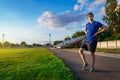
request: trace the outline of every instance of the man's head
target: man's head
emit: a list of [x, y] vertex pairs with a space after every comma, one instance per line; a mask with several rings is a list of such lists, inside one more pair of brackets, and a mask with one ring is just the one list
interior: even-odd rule
[[90, 11], [87, 15], [89, 21], [92, 22], [94, 21], [94, 14], [91, 12]]

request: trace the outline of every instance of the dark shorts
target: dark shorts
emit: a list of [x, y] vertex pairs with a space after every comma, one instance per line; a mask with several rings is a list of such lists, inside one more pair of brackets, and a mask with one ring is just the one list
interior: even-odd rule
[[85, 41], [85, 39], [82, 43], [81, 47], [79, 48], [82, 48], [88, 51], [95, 52], [96, 51], [97, 41], [98, 40], [92, 41]]

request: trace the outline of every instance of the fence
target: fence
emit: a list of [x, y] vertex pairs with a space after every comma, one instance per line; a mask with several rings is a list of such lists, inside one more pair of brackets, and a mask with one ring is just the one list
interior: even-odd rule
[[113, 41], [108, 41], [98, 42], [97, 47], [98, 48], [120, 48], [120, 40], [115, 40]]

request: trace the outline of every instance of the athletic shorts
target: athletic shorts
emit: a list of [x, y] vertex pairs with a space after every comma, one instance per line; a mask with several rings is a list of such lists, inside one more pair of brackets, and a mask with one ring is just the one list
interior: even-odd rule
[[92, 41], [85, 41], [85, 39], [82, 43], [81, 47], [79, 48], [82, 48], [88, 51], [95, 52], [96, 51], [97, 41], [98, 40]]

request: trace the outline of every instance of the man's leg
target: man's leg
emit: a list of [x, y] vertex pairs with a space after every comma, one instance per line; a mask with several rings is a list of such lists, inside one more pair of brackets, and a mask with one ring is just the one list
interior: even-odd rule
[[82, 48], [80, 48], [79, 51], [79, 53], [81, 57], [83, 64], [86, 64], [86, 59], [83, 51], [85, 50]]
[[91, 54], [92, 60], [92, 65], [90, 70], [91, 72], [94, 71], [95, 67], [95, 54], [97, 43], [97, 41], [93, 41], [89, 43], [89, 50]]
[[95, 69], [95, 52], [89, 52], [91, 53], [92, 61], [92, 65], [90, 69], [90, 72], [93, 72]]
[[88, 64], [86, 61], [86, 59], [84, 54], [84, 50], [85, 49], [81, 48], [79, 49], [79, 53], [81, 57], [83, 64], [82, 70], [85, 70]]
[[92, 66], [95, 66], [95, 52], [90, 52], [92, 57]]

